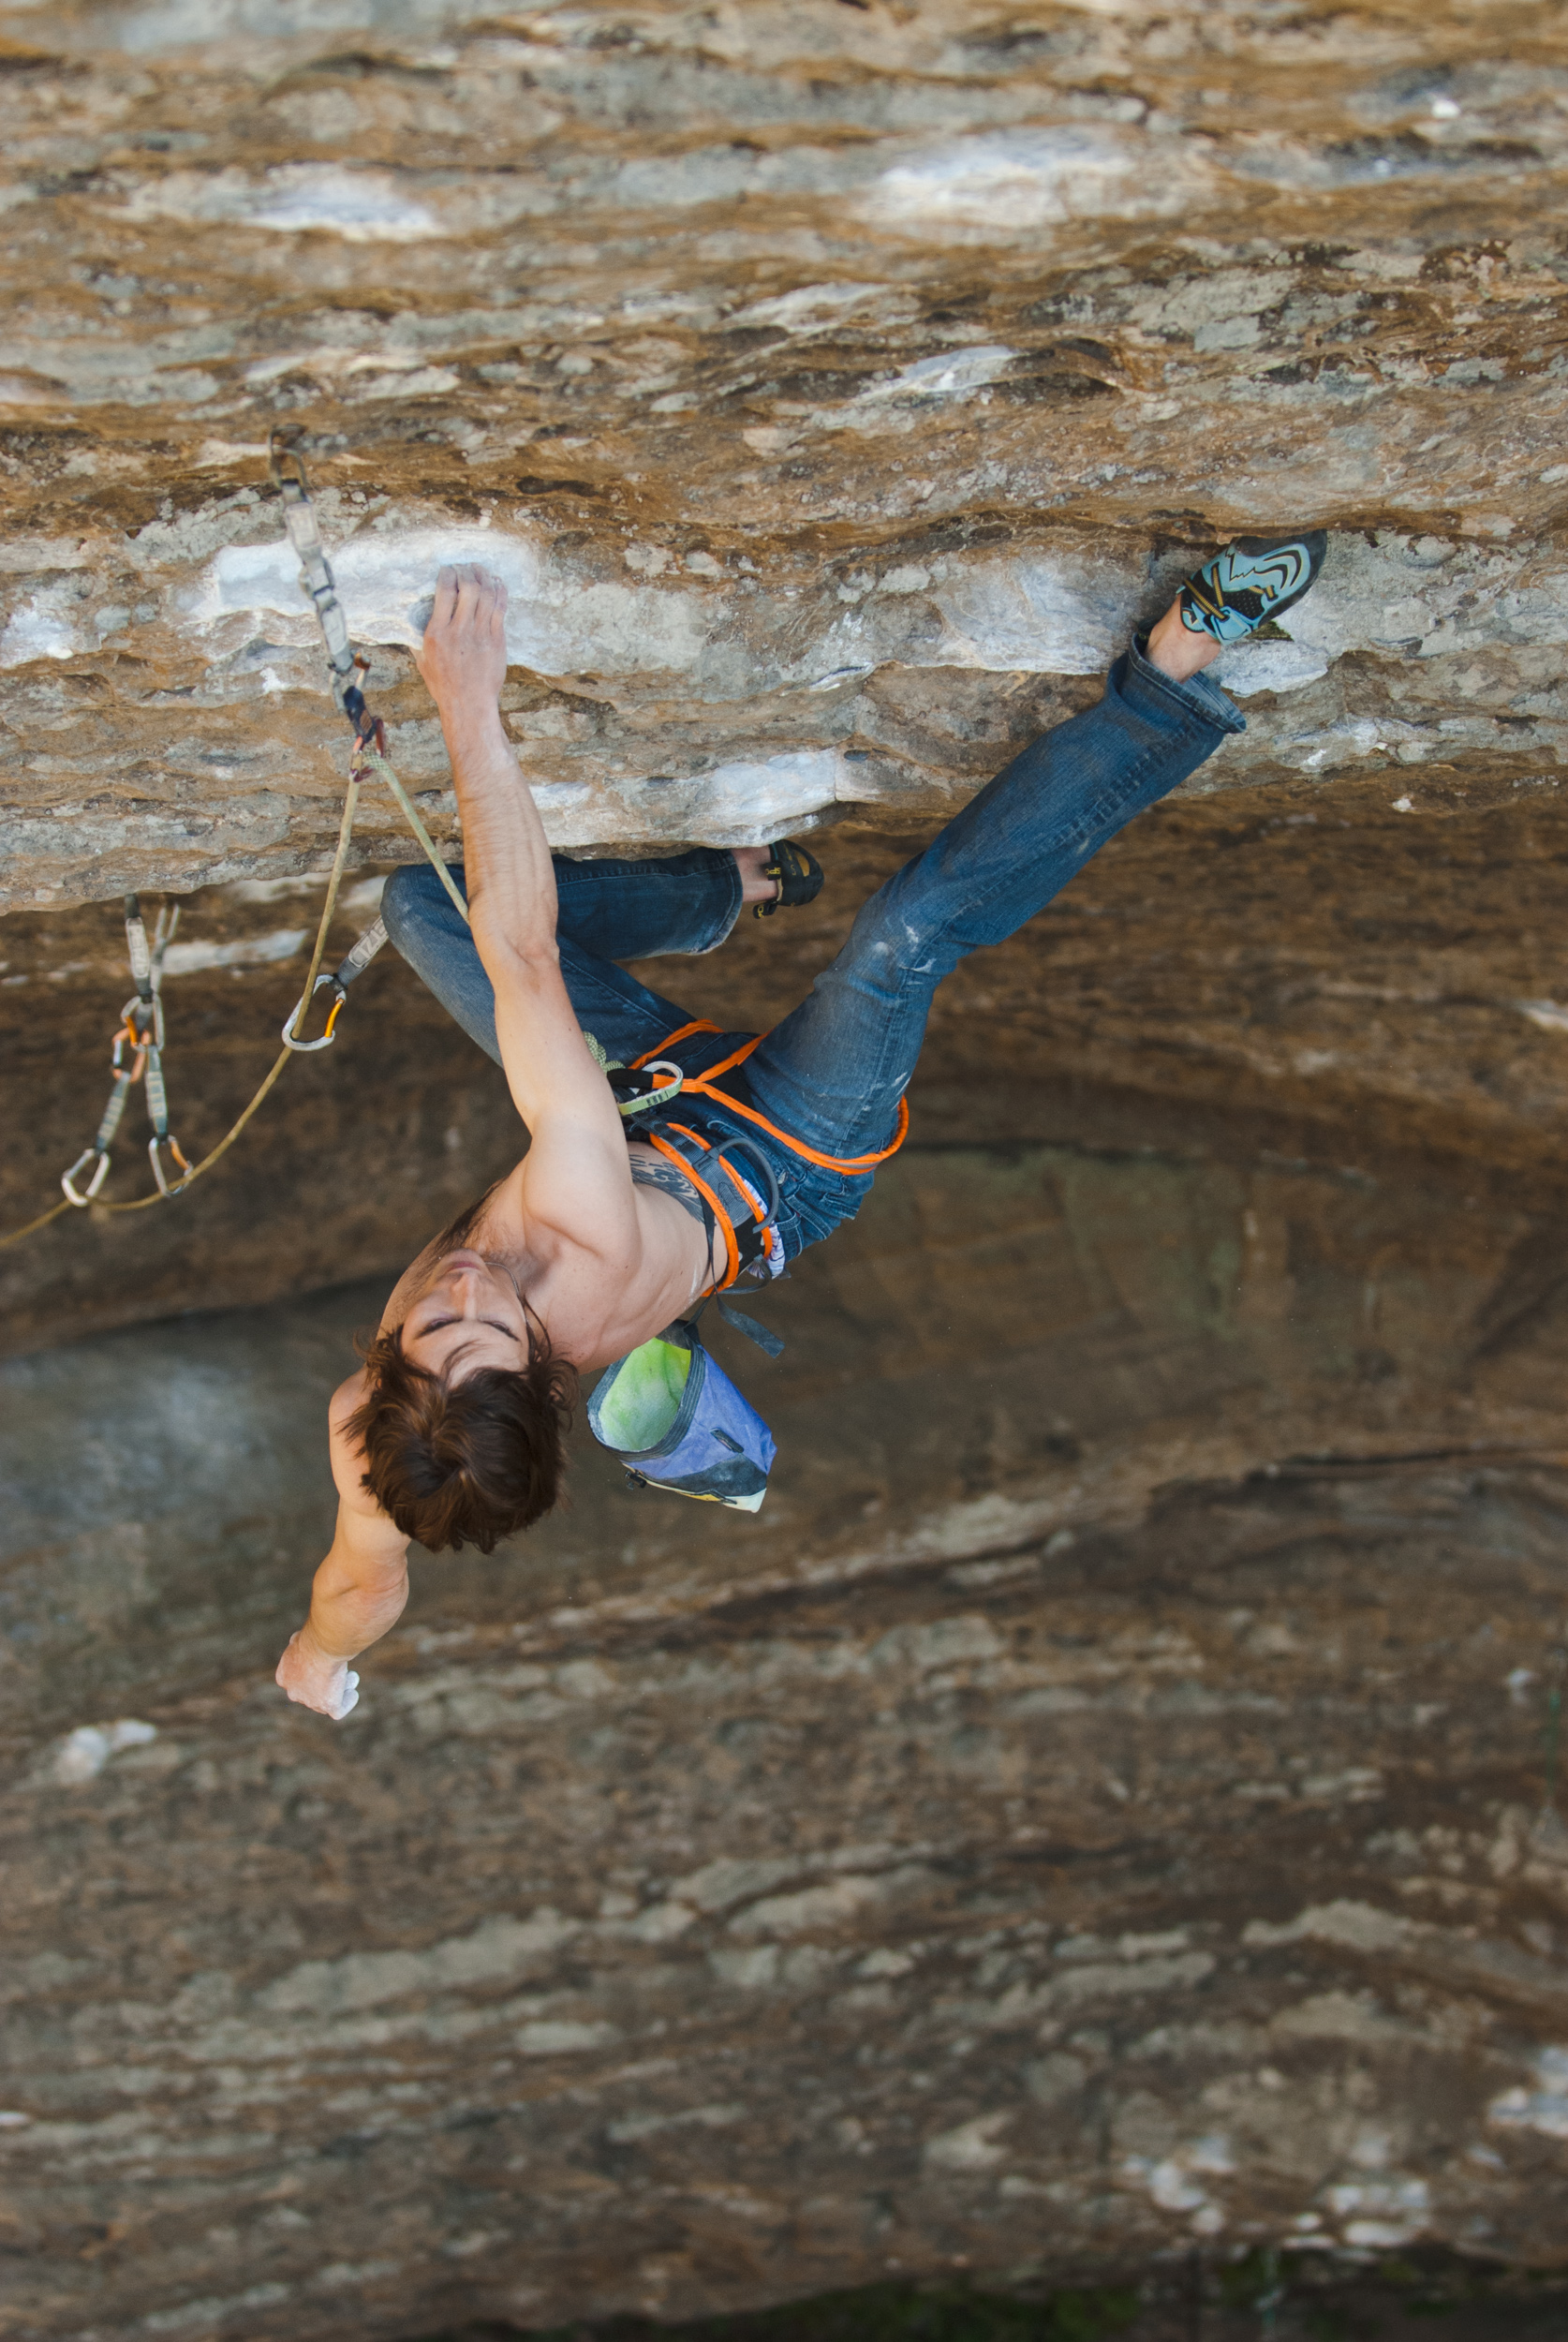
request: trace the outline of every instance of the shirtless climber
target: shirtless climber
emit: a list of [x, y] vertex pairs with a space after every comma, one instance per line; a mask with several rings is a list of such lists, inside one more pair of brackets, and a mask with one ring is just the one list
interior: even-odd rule
[[[1239, 540], [1199, 569], [1156, 625], [1112, 665], [1100, 704], [1038, 738], [861, 909], [846, 945], [806, 1001], [768, 1035], [718, 1034], [633, 980], [615, 961], [715, 949], [747, 902], [767, 910], [813, 897], [821, 874], [798, 847], [707, 850], [645, 862], [555, 860], [500, 719], [506, 587], [480, 568], [443, 569], [418, 663], [441, 717], [462, 816], [471, 932], [427, 866], [400, 869], [386, 886], [382, 909], [392, 941], [471, 1037], [502, 1065], [531, 1146], [513, 1171], [427, 1245], [395, 1285], [364, 1363], [330, 1402], [331, 1454], [340, 1502], [333, 1548], [316, 1574], [309, 1616], [281, 1658], [276, 1680], [291, 1699], [340, 1719], [358, 1698], [349, 1661], [391, 1628], [406, 1606], [407, 1545], [492, 1548], [542, 1516], [556, 1501], [577, 1372], [620, 1359], [742, 1270], [764, 1279], [854, 1213], [908, 1121], [904, 1104], [936, 986], [968, 952], [1003, 941], [1043, 907], [1114, 834], [1192, 773], [1244, 719], [1202, 671], [1222, 649], [1297, 602], [1319, 573], [1326, 539]], [[585, 1032], [611, 1060], [679, 1064], [686, 1079], [673, 1119], [638, 1116], [633, 1139]]]

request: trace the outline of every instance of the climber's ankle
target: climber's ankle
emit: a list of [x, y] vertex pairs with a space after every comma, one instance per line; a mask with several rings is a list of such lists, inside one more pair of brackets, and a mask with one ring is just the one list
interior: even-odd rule
[[780, 882], [777, 877], [764, 875], [772, 854], [772, 849], [765, 845], [731, 850], [743, 881], [743, 907], [775, 901], [779, 894]]
[[1180, 594], [1147, 635], [1146, 657], [1155, 667], [1172, 678], [1182, 682], [1212, 662], [1224, 645], [1206, 633], [1194, 632], [1182, 624]]

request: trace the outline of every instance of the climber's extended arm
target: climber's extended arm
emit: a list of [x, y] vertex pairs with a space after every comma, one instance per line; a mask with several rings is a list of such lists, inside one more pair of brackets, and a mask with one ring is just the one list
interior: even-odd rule
[[362, 1371], [339, 1386], [330, 1405], [331, 1455], [340, 1500], [333, 1547], [316, 1573], [308, 1621], [289, 1640], [274, 1676], [290, 1699], [340, 1721], [356, 1703], [358, 1679], [348, 1663], [390, 1630], [403, 1611], [407, 1598], [407, 1539], [360, 1483], [364, 1459], [347, 1433], [347, 1421], [365, 1397]]
[[416, 660], [436, 704], [451, 759], [462, 826], [468, 907], [474, 943], [494, 983], [493, 958], [555, 961], [557, 906], [553, 860], [539, 813], [501, 720], [498, 704], [508, 667], [504, 628], [508, 593], [500, 580], [472, 565], [440, 570], [432, 611]]
[[561, 972], [556, 938], [557, 898], [551, 852], [539, 814], [501, 720], [498, 702], [506, 673], [505, 586], [481, 569], [442, 569], [418, 662], [441, 715], [463, 824], [466, 877], [473, 939], [494, 990], [497, 1036], [511, 1095], [534, 1142], [518, 1174], [520, 1207], [537, 1239], [551, 1229], [579, 1252], [608, 1261], [623, 1282], [637, 1273], [642, 1240], [623, 1130], [612, 1093], [585, 1044]]

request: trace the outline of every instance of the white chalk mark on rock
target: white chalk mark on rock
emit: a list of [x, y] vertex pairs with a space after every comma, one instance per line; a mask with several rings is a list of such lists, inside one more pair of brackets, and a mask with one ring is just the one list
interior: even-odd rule
[[94, 1779], [113, 1756], [126, 1749], [149, 1744], [158, 1737], [155, 1726], [135, 1719], [121, 1719], [103, 1725], [79, 1727], [64, 1737], [54, 1751], [51, 1770], [52, 1779], [61, 1786], [76, 1786]]

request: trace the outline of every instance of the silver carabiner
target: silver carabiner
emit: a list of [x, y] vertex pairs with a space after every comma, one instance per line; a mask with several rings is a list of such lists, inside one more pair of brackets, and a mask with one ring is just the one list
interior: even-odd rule
[[[69, 1202], [79, 1208], [86, 1208], [96, 1195], [110, 1168], [111, 1155], [90, 1144], [61, 1178], [62, 1188]], [[78, 1192], [74, 1183], [79, 1173], [96, 1155], [97, 1168], [84, 1194]]]
[[[165, 1133], [163, 1136], [155, 1135], [148, 1143], [149, 1157], [159, 1193], [166, 1198], [178, 1190], [190, 1172], [191, 1165], [185, 1157], [177, 1140], [172, 1134]], [[182, 1179], [171, 1189], [166, 1178], [159, 1157], [161, 1147], [168, 1146], [182, 1173]]]
[[347, 998], [346, 990], [334, 974], [323, 971], [317, 975], [311, 997], [324, 986], [333, 987], [337, 997], [328, 1015], [325, 1030], [319, 1039], [306, 1043], [293, 1037], [293, 1029], [307, 1002], [299, 1001], [284, 1022], [281, 1036], [286, 1047], [297, 1053], [313, 1053], [330, 1045], [335, 1037], [334, 1028], [338, 1015]]

